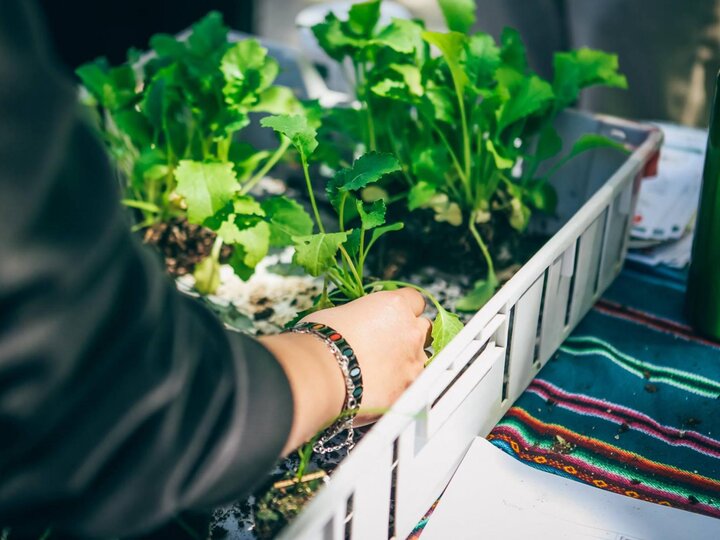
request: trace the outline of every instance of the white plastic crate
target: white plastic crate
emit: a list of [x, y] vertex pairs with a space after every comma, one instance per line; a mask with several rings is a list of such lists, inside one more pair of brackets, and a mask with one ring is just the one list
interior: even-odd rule
[[441, 494], [474, 438], [489, 432], [622, 269], [641, 177], [657, 158], [662, 139], [660, 130], [614, 118], [567, 112], [559, 119], [558, 128], [565, 141], [573, 142], [582, 132], [602, 133], [636, 147], [629, 157], [603, 148], [584, 155], [569, 164], [553, 181], [559, 194], [558, 218], [535, 220], [535, 230], [556, 233], [476, 315], [355, 448], [300, 515], [279, 536], [284, 539], [323, 540], [405, 538]]

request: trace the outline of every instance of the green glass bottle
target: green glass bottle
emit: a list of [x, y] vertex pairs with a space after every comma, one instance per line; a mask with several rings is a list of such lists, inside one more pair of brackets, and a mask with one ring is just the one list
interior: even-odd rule
[[720, 339], [720, 74], [719, 72], [711, 114], [708, 142], [703, 175], [703, 181], [697, 218], [687, 292], [687, 311], [690, 322], [697, 331], [709, 337]]

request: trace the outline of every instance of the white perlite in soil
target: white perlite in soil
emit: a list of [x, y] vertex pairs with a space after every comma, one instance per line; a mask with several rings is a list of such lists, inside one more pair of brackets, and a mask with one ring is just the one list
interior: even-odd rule
[[[229, 265], [222, 265], [220, 273], [221, 283], [216, 293], [205, 298], [205, 303], [216, 312], [229, 328], [251, 334], [258, 335], [278, 334], [299, 313], [312, 307], [314, 298], [322, 292], [322, 280], [305, 275], [292, 275], [294, 268], [291, 264], [293, 250], [289, 248], [279, 253], [269, 255], [259, 263], [254, 274], [246, 282], [240, 279]], [[194, 276], [186, 275], [177, 279], [178, 288], [185, 293], [198, 296], [194, 289]]]

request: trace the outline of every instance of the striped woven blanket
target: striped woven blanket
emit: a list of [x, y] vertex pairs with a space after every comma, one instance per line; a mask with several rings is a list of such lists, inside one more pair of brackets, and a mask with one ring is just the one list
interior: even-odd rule
[[[696, 335], [682, 318], [686, 275], [672, 270], [636, 268], [629, 263], [626, 269], [488, 436], [494, 445], [530, 466], [627, 496], [720, 518], [720, 345]], [[412, 532], [410, 539], [419, 539], [435, 505]]]
[[532, 466], [627, 496], [720, 518], [720, 345], [696, 336], [683, 320], [684, 279], [679, 274], [653, 275], [628, 269], [578, 327], [488, 437], [496, 446]]

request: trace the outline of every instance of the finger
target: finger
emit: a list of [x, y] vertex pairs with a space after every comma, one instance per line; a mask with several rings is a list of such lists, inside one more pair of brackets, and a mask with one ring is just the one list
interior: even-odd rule
[[418, 323], [425, 337], [423, 346], [425, 348], [429, 347], [432, 342], [432, 322], [425, 317], [421, 317], [418, 319]]
[[415, 316], [420, 316], [425, 311], [425, 298], [417, 291], [410, 288], [403, 288], [395, 291], [394, 292], [405, 300], [410, 307]]

